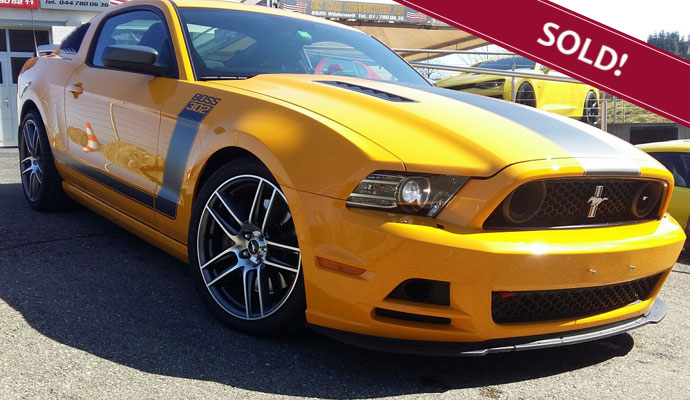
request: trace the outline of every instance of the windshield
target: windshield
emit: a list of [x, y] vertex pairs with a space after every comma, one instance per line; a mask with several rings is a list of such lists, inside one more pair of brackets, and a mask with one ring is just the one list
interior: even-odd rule
[[322, 23], [281, 16], [251, 12], [213, 9], [181, 8], [180, 13], [190, 47], [190, 54], [198, 79], [202, 80], [217, 79], [244, 79], [260, 74], [276, 74], [281, 73], [346, 76], [414, 84], [429, 84], [416, 71], [389, 49], [371, 37], [363, 33]]
[[515, 69], [534, 69], [537, 63], [524, 57], [507, 57], [509, 58], [504, 58], [486, 61], [476, 64], [475, 67], [485, 68], [489, 69], [506, 70], [513, 70], [513, 63], [515, 63]]

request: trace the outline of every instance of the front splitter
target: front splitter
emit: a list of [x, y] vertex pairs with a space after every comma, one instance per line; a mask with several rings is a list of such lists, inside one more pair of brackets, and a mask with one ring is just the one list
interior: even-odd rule
[[307, 324], [310, 329], [339, 341], [362, 348], [379, 351], [408, 354], [446, 356], [482, 356], [487, 354], [531, 350], [570, 345], [593, 341], [621, 334], [648, 324], [660, 322], [666, 316], [666, 304], [660, 299], [656, 299], [649, 311], [644, 315], [628, 320], [593, 328], [547, 335], [500, 339], [481, 342], [460, 343], [456, 342], [433, 342], [386, 338], [353, 333]]

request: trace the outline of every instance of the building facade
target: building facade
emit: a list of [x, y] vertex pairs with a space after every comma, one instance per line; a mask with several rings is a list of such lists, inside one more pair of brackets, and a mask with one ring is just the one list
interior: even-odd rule
[[[84, 2], [57, 0], [5, 0], [0, 2], [0, 147], [9, 147], [17, 145], [18, 117], [16, 98], [17, 92], [17, 77], [26, 60], [34, 56], [36, 46], [48, 44], [57, 44], [76, 27], [88, 21], [101, 11], [109, 6], [109, 2]], [[75, 6], [74, 3], [86, 3], [86, 6]]]

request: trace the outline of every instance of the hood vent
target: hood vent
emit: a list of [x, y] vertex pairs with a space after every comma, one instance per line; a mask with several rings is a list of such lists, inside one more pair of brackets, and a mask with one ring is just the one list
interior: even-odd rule
[[379, 98], [385, 100], [395, 102], [417, 102], [414, 100], [410, 99], [386, 92], [366, 87], [344, 82], [338, 81], [314, 81], [317, 83], [325, 84], [365, 94]]

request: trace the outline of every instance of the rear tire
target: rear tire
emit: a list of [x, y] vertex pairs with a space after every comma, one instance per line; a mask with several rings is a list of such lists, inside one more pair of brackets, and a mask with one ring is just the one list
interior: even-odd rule
[[589, 91], [586, 97], [583, 109], [583, 115], [581, 121], [593, 126], [598, 126], [601, 120], [600, 109], [598, 97], [594, 91]]
[[279, 186], [268, 170], [256, 161], [244, 159], [225, 164], [211, 175], [200, 191], [195, 202], [190, 223], [188, 242], [189, 263], [195, 286], [204, 303], [215, 316], [232, 328], [252, 335], [267, 335], [283, 332], [296, 322], [303, 321], [305, 306], [304, 280], [301, 268], [301, 254], [293, 221], [287, 202]]
[[62, 180], [55, 166], [53, 155], [45, 130], [43, 122], [37, 110], [32, 110], [27, 113], [22, 121], [19, 140], [19, 151], [20, 171], [23, 190], [26, 199], [30, 207], [37, 211], [54, 211], [64, 208], [67, 198], [62, 188]]
[[536, 108], [537, 104], [536, 94], [533, 87], [529, 83], [525, 82], [520, 85], [516, 93], [515, 103], [516, 103]]

